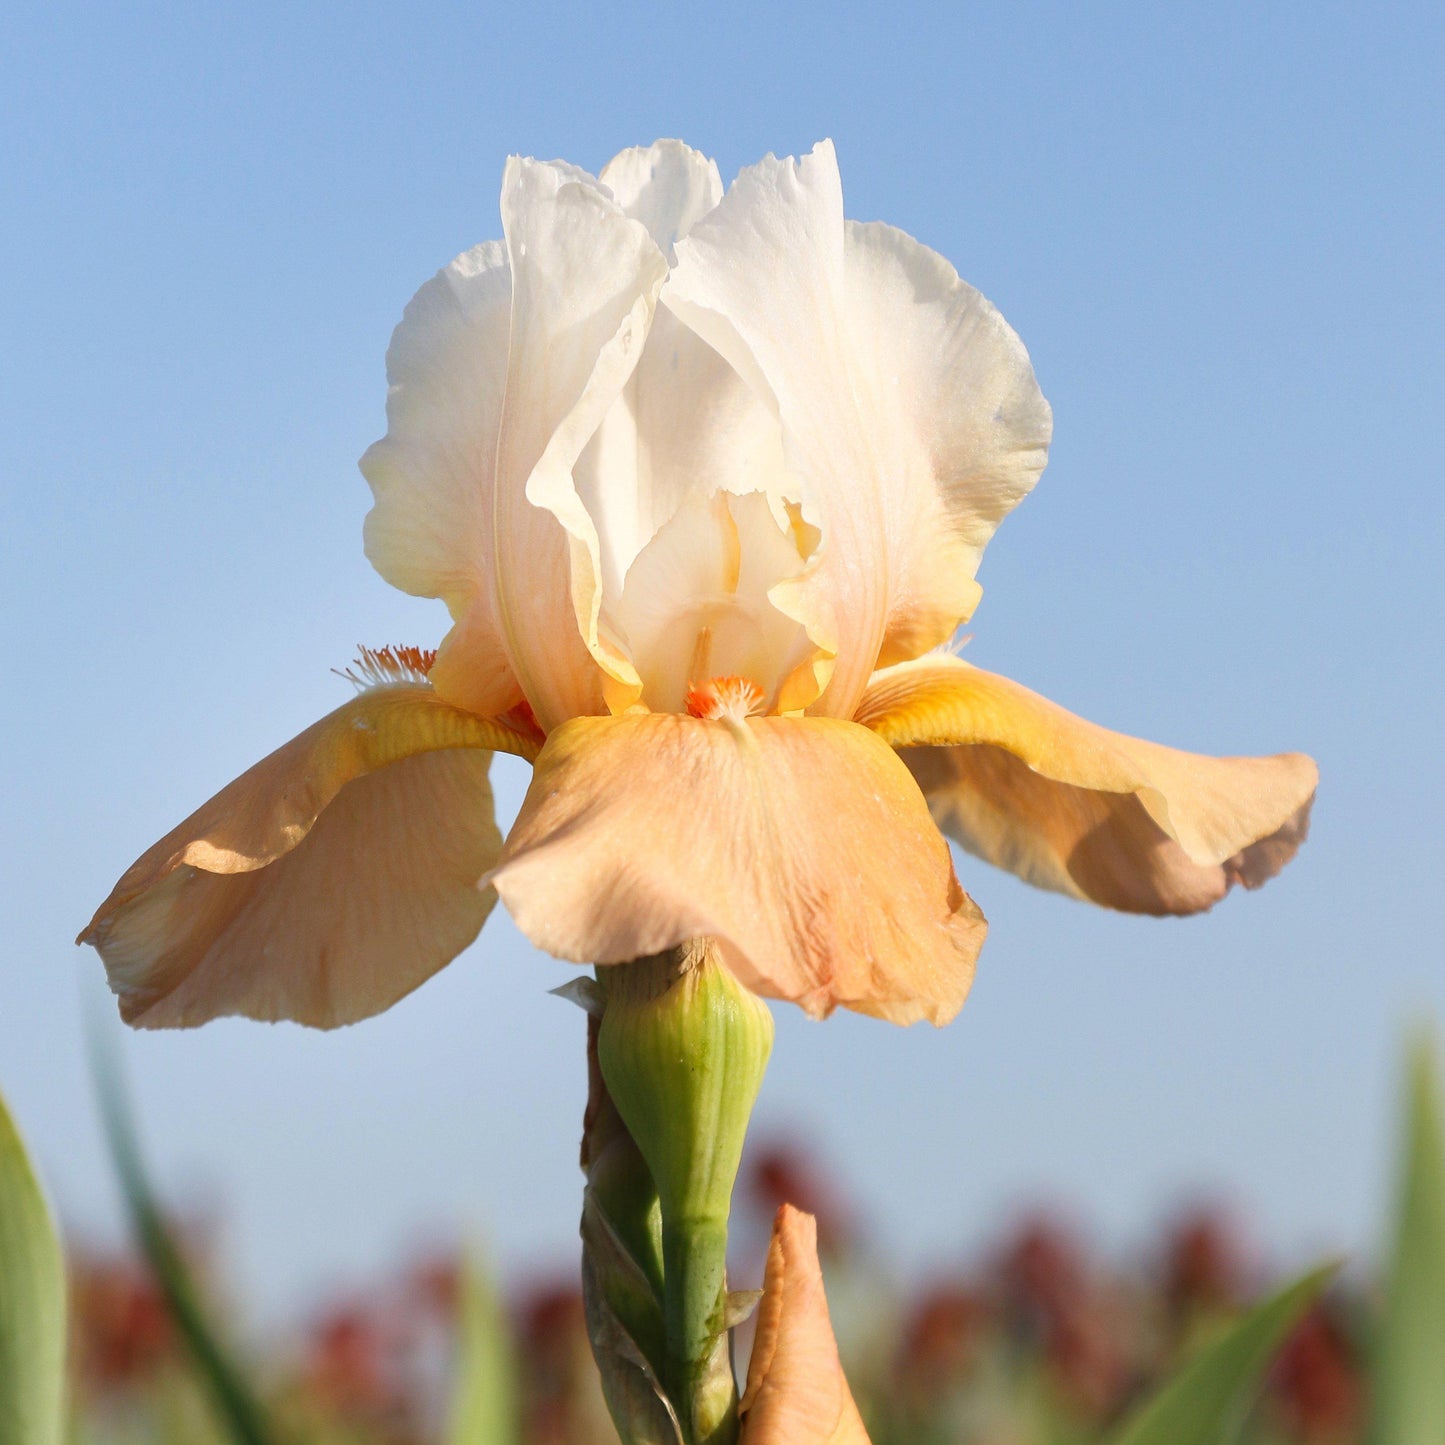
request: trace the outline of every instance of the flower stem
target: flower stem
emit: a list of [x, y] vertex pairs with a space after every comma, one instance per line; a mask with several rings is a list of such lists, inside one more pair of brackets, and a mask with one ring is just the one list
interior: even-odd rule
[[738, 1393], [731, 1361], [730, 1339], [725, 1326], [727, 1218], [664, 1221], [662, 1235], [664, 1279], [665, 1380], [678, 1410], [689, 1445], [732, 1445], [738, 1434], [737, 1410]]

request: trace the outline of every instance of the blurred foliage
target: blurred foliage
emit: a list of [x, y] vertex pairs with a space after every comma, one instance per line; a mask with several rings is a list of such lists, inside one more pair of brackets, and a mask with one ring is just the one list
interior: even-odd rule
[[458, 1311], [456, 1375], [447, 1435], [448, 1445], [473, 1445], [477, 1442], [493, 1442], [497, 1445], [521, 1445], [516, 1403], [514, 1351], [504, 1307], [477, 1257], [467, 1259], [461, 1278], [461, 1297]]
[[1381, 1348], [1375, 1367], [1376, 1409], [1372, 1439], [1379, 1445], [1441, 1445], [1445, 1440], [1445, 1128], [1442, 1124], [1437, 1062], [1427, 1037], [1422, 1034], [1415, 1044], [1410, 1058], [1397, 1223]]
[[0, 1445], [58, 1445], [63, 1428], [66, 1331], [65, 1273], [61, 1247], [45, 1199], [17, 1129], [4, 1103], [0, 1098]]
[[[1384, 1290], [1354, 1272], [1328, 1282], [1323, 1270], [1276, 1291], [1229, 1216], [1204, 1206], [1172, 1220], [1132, 1259], [1109, 1259], [1050, 1213], [1022, 1216], [968, 1267], [940, 1260], [911, 1288], [882, 1269], [847, 1199], [804, 1154], [784, 1146], [752, 1151], [735, 1204], [735, 1278], [757, 1278], [773, 1208], [785, 1198], [816, 1214], [839, 1346], [875, 1445], [1355, 1445], [1440, 1445], [1445, 1439], [1445, 1163], [1435, 1065], [1423, 1044], [1412, 1057], [1397, 1226]], [[442, 1255], [417, 1261], [371, 1291], [329, 1303], [289, 1333], [251, 1351], [246, 1372], [266, 1404], [265, 1440], [314, 1445], [613, 1445], [574, 1281], [538, 1281], [500, 1297], [472, 1264]], [[193, 1228], [156, 1219], [183, 1268], [193, 1312], [189, 1322], [152, 1239], [141, 1259], [73, 1244], [70, 1252], [74, 1445], [223, 1445], [243, 1438], [195, 1346], [195, 1323], [219, 1319], [237, 1337], [214, 1254]]]
[[116, 1056], [104, 1043], [105, 1034], [94, 1033], [92, 1050], [102, 1122], [134, 1233], [164, 1305], [218, 1414], [236, 1445], [275, 1445], [277, 1438], [243, 1371], [237, 1367], [199, 1296], [186, 1255], [177, 1244], [148, 1183]]
[[1111, 1438], [1111, 1445], [1226, 1445], [1238, 1438], [1267, 1369], [1290, 1330], [1337, 1270], [1335, 1265], [1327, 1265], [1295, 1281], [1253, 1309], [1183, 1366]]
[[[1140, 1258], [1113, 1266], [1047, 1214], [1025, 1218], [971, 1269], [934, 1268], [923, 1288], [905, 1289], [879, 1268], [837, 1192], [790, 1150], [775, 1149], [754, 1159], [738, 1204], [739, 1278], [756, 1276], [777, 1193], [810, 1179], [809, 1205], [820, 1215], [835, 1326], [876, 1445], [1077, 1445], [1104, 1440], [1185, 1361], [1197, 1359], [1247, 1315], [1261, 1278], [1238, 1232], [1222, 1214], [1203, 1210], [1174, 1221]], [[505, 1307], [461, 1258], [433, 1257], [414, 1262], [366, 1294], [332, 1301], [254, 1362], [254, 1374], [269, 1381], [268, 1404], [287, 1439], [326, 1445], [614, 1445], [590, 1355], [580, 1295], [571, 1278], [538, 1281], [514, 1291]], [[195, 1424], [206, 1397], [147, 1271], [127, 1258], [74, 1249], [78, 1399], [89, 1445], [228, 1440]], [[1337, 1284], [1297, 1322], [1241, 1438], [1253, 1445], [1343, 1445], [1362, 1439], [1364, 1355], [1372, 1297], [1359, 1289]], [[194, 1256], [201, 1289], [217, 1311], [224, 1296], [214, 1259]], [[197, 1233], [174, 1225], [180, 1239]]]

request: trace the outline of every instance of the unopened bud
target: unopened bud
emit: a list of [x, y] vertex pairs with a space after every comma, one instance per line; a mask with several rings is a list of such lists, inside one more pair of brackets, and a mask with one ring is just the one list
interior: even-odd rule
[[736, 1394], [728, 1345], [729, 1313], [726, 1280], [727, 1223], [745, 1135], [771, 1049], [774, 1022], [766, 1005], [740, 984], [721, 961], [711, 940], [698, 940], [668, 953], [600, 971], [607, 995], [597, 1040], [597, 1057], [608, 1093], [656, 1184], [661, 1210], [664, 1289], [665, 1381], [689, 1442], [722, 1445], [736, 1436]]
[[647, 1162], [660, 1196], [664, 1220], [707, 1219], [726, 1221], [747, 1127], [771, 1050], [774, 1023], [766, 1004], [741, 985], [721, 961], [711, 940], [697, 940], [679, 950], [604, 970], [607, 999], [598, 1041], [598, 1057], [609, 1094]]

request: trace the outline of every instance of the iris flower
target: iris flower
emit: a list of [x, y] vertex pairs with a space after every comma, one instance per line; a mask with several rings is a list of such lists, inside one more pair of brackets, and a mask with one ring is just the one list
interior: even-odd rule
[[[361, 460], [375, 499], [365, 527], [366, 552], [385, 580], [447, 605], [452, 624], [436, 653], [389, 648], [361, 655], [354, 698], [236, 780], [135, 863], [81, 936], [100, 950], [124, 1017], [136, 1026], [190, 1026], [222, 1014], [336, 1026], [385, 1010], [472, 942], [498, 895], [531, 941], [564, 960], [608, 965], [710, 935], [746, 986], [821, 1016], [840, 1006], [899, 1022], [949, 1020], [967, 995], [986, 922], [957, 882], [945, 837], [1036, 884], [1119, 910], [1189, 914], [1274, 876], [1302, 842], [1317, 772], [1307, 757], [1203, 758], [1105, 730], [945, 650], [980, 599], [975, 575], [986, 542], [1043, 471], [1052, 422], [1023, 345], [996, 310], [941, 257], [893, 226], [846, 221], [833, 147], [746, 168], [725, 194], [715, 164], [678, 142], [622, 152], [596, 178], [568, 165], [513, 157], [502, 179], [502, 239], [467, 251], [424, 286], [407, 308], [388, 353], [388, 432]], [[487, 767], [496, 749], [528, 758], [535, 774], [507, 840], [495, 825]]]

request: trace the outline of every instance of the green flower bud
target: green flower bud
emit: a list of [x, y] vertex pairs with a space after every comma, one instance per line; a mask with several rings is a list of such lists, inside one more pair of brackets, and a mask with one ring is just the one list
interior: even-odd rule
[[678, 950], [602, 971], [607, 994], [598, 1043], [598, 1057], [609, 1094], [649, 1166], [661, 1200], [663, 1218], [727, 1220], [745, 1134], [771, 1050], [774, 1023], [766, 1005], [742, 985], [720, 961], [711, 940], [697, 940]]
[[712, 940], [697, 940], [669, 953], [599, 970], [607, 995], [597, 1040], [597, 1057], [608, 1094], [649, 1169], [661, 1206], [666, 1350], [665, 1381], [690, 1442], [726, 1442], [736, 1437], [736, 1397], [727, 1339], [729, 1323], [725, 1268], [728, 1216], [746, 1131], [771, 1049], [774, 1022], [766, 1005], [741, 985], [720, 960]]

